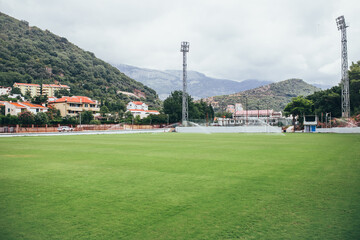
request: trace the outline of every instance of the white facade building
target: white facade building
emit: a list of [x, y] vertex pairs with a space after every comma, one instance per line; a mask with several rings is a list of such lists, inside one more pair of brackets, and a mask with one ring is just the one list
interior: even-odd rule
[[127, 111], [131, 112], [134, 117], [139, 116], [140, 116], [140, 119], [146, 118], [147, 116], [152, 115], [157, 115], [161, 114], [157, 111], [155, 110], [148, 110], [148, 105], [142, 102], [138, 101], [132, 101], [134, 102], [129, 102], [127, 105]]
[[9, 95], [12, 89], [11, 87], [4, 87], [0, 86], [0, 95]]
[[17, 115], [25, 111], [28, 111], [33, 113], [36, 114], [39, 112], [47, 112], [48, 108], [41, 105], [29, 103], [27, 102], [14, 102], [2, 101], [4, 102], [0, 102], [5, 106], [5, 115], [9, 114], [12, 115]]

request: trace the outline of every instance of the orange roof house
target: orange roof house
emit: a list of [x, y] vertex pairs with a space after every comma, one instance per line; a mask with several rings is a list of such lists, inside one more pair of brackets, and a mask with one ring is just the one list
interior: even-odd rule
[[5, 102], [1, 102], [5, 105], [5, 114], [16, 115], [17, 115], [22, 112], [27, 111], [37, 114], [39, 112], [45, 112], [49, 109], [48, 108], [41, 105], [29, 103], [30, 102], [19, 102], [3, 101]]
[[60, 114], [64, 117], [68, 115], [72, 116], [76, 116], [80, 113], [84, 111], [92, 111], [94, 115], [98, 115], [100, 110], [99, 105], [98, 107], [98, 102], [91, 99], [85, 96], [76, 96], [68, 97], [70, 96], [65, 96], [63, 97], [49, 102], [49, 105], [55, 107], [55, 108], [60, 110]]

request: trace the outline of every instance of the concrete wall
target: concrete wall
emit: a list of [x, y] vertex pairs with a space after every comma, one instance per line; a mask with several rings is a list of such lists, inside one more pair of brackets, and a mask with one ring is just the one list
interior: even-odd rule
[[318, 133], [360, 133], [360, 127], [345, 127], [341, 128], [317, 128], [316, 131]]
[[176, 132], [185, 133], [280, 133], [282, 132], [280, 127], [266, 126], [248, 126], [228, 127], [203, 127], [199, 126], [201, 127], [176, 127]]

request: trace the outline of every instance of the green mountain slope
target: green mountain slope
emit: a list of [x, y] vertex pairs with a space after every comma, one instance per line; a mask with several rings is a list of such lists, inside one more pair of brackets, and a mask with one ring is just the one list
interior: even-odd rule
[[291, 79], [283, 81], [274, 83], [253, 89], [229, 95], [216, 96], [204, 99], [204, 101], [210, 102], [217, 103], [218, 107], [215, 107], [215, 110], [224, 110], [228, 104], [242, 103], [243, 107], [249, 109], [255, 110], [256, 109], [273, 109], [277, 111], [282, 111], [286, 105], [290, 102], [292, 98], [301, 95], [306, 96], [311, 94], [316, 91], [320, 91], [320, 89], [314, 86], [307, 83], [300, 79]]
[[59, 83], [70, 85], [72, 94], [77, 95], [84, 95], [98, 99], [108, 99], [108, 101], [121, 100], [126, 100], [127, 97], [116, 94], [119, 90], [128, 92], [132, 92], [136, 89], [146, 93], [146, 102], [156, 105], [158, 100], [156, 93], [154, 90], [130, 78], [111, 65], [95, 57], [93, 53], [85, 51], [70, 42], [65, 38], [56, 35], [47, 30], [44, 31], [36, 27], [32, 27], [25, 21], [19, 21], [0, 12], [0, 85], [7, 86], [11, 86], [15, 81], [19, 82], [36, 83], [53, 83], [55, 79]]

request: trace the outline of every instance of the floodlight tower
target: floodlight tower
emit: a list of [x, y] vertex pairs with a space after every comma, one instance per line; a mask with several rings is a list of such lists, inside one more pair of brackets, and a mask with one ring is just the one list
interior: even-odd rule
[[342, 42], [341, 54], [342, 58], [341, 63], [342, 71], [341, 69], [342, 77], [341, 82], [342, 96], [341, 100], [342, 108], [342, 117], [347, 118], [351, 117], [350, 116], [350, 106], [349, 85], [348, 65], [347, 46], [347, 42], [346, 29], [348, 26], [346, 25], [344, 16], [339, 16], [341, 17], [336, 18], [336, 21], [338, 30], [341, 30], [341, 44]]
[[189, 53], [189, 42], [182, 42], [181, 45], [181, 52], [183, 52], [183, 85], [182, 104], [182, 125], [185, 126], [187, 125], [188, 117], [188, 107], [187, 88], [187, 60], [186, 55], [188, 51]]

